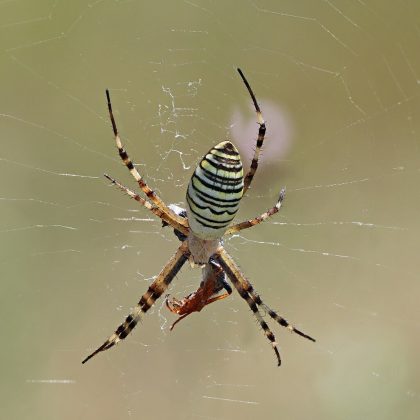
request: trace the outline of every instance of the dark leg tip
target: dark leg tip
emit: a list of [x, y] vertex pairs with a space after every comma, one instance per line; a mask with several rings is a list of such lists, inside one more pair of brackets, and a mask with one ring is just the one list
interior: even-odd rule
[[279, 201], [282, 202], [284, 200], [286, 192], [286, 188], [284, 187], [283, 187], [280, 192], [279, 197]]

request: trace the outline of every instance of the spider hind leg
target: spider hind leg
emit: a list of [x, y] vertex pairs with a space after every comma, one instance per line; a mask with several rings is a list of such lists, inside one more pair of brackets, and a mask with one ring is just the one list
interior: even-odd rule
[[257, 116], [257, 122], [259, 126], [257, 139], [256, 146], [249, 170], [245, 177], [244, 182], [244, 189], [243, 193], [245, 194], [251, 184], [258, 167], [260, 153], [262, 148], [265, 136], [266, 130], [266, 125], [260, 108], [255, 95], [249, 83], [241, 69], [238, 68], [237, 70], [241, 77], [252, 99]]

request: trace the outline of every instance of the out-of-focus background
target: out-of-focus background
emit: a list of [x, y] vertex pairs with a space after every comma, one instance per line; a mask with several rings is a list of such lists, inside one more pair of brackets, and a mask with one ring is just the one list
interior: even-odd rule
[[[261, 1], [99, 1], [18, 0], [0, 2], [0, 92], [1, 332], [1, 411], [4, 419], [236, 419], [417, 419], [420, 408], [419, 204], [420, 164], [420, 2], [413, 1]], [[187, 183], [200, 157], [217, 142], [229, 138], [239, 146], [247, 167], [258, 129], [250, 98], [235, 69], [242, 67], [258, 97], [268, 125], [266, 144], [253, 187], [244, 199], [237, 219], [249, 218], [274, 205], [281, 186], [287, 186], [287, 197], [281, 212], [267, 222], [224, 242], [264, 300], [318, 342], [313, 344], [270, 322], [282, 352], [283, 366], [277, 368], [274, 354], [244, 301], [236, 294], [191, 316], [170, 332], [168, 327], [175, 319], [160, 300], [126, 341], [82, 366], [80, 361], [112, 333], [179, 245], [171, 231], [102, 178], [105, 171], [133, 189], [137, 187], [117, 156], [103, 91], [109, 87], [121, 136], [140, 172], [168, 203], [183, 205]], [[201, 271], [185, 265], [168, 292], [180, 299], [197, 288]]]

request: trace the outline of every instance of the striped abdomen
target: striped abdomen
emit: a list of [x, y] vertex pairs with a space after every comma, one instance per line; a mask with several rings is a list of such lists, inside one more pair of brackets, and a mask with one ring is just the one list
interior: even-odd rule
[[244, 185], [242, 164], [239, 153], [233, 144], [227, 140], [213, 147], [203, 158], [195, 170], [188, 186], [186, 198], [187, 202], [187, 214], [190, 227], [195, 236], [204, 239], [215, 239], [221, 237], [235, 216], [242, 198]]

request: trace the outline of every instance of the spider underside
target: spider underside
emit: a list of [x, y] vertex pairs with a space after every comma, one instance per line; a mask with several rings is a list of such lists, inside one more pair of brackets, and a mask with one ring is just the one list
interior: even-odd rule
[[[106, 91], [109, 114], [119, 154], [123, 162], [137, 182], [146, 199], [141, 197], [106, 174], [107, 179], [162, 220], [163, 225], [172, 227], [181, 244], [125, 320], [108, 339], [81, 363], [85, 363], [97, 354], [112, 347], [127, 336], [134, 328], [141, 318], [167, 289], [173, 279], [187, 260], [193, 265], [202, 266], [202, 280], [198, 289], [180, 301], [166, 295], [166, 305], [170, 311], [180, 316], [170, 329], [191, 313], [201, 311], [206, 305], [229, 296], [233, 292], [226, 280], [226, 276], [252, 311], [272, 346], [280, 367], [281, 361], [280, 355], [274, 335], [260, 312], [260, 308], [282, 326], [299, 335], [313, 341], [314, 339], [294, 327], [265, 304], [222, 245], [222, 236], [227, 236], [259, 224], [279, 211], [286, 191], [281, 191], [276, 205], [257, 217], [234, 225], [229, 225], [236, 213], [241, 199], [250, 186], [258, 166], [258, 161], [266, 130], [266, 125], [255, 96], [242, 71], [237, 69], [251, 97], [256, 111], [259, 128], [255, 152], [249, 169], [244, 178], [240, 157], [234, 145], [228, 141], [222, 142], [215, 146], [205, 155], [192, 176], [187, 192], [187, 210], [181, 209], [173, 205], [167, 206], [160, 198], [146, 183], [136, 169], [122, 145], [113, 114], [109, 92]], [[224, 289], [224, 294], [218, 294]]]

